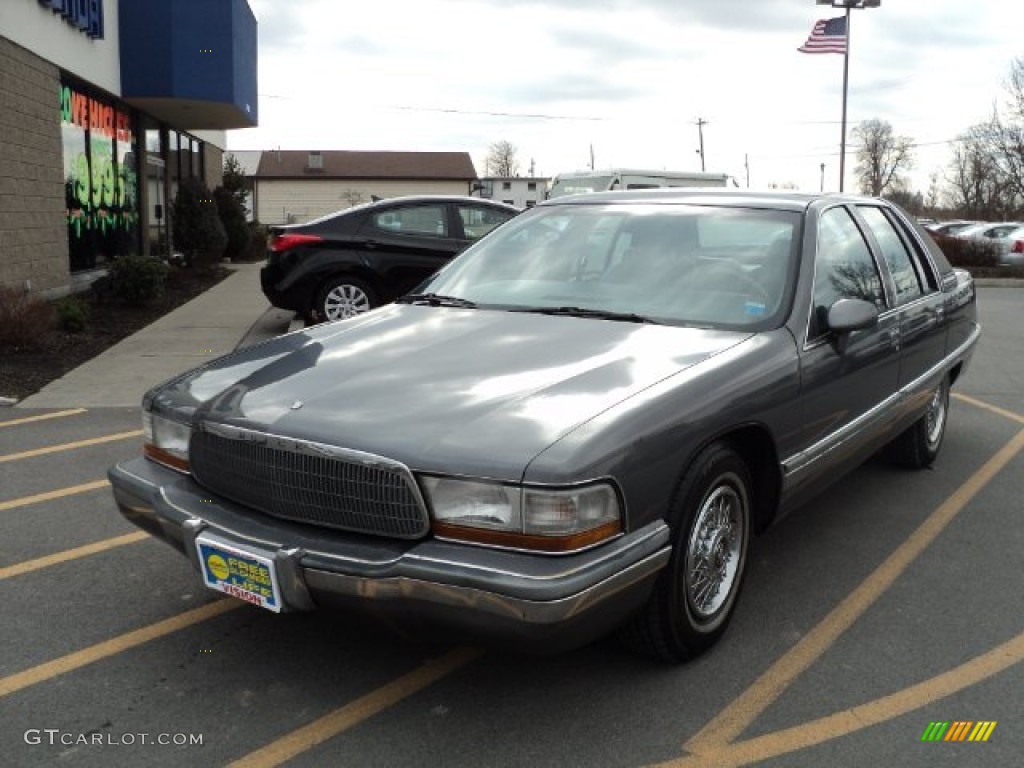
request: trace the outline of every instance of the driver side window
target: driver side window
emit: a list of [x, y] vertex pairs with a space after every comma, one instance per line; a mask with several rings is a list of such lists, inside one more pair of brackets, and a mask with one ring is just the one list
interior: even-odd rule
[[862, 299], [874, 303], [880, 311], [885, 309], [885, 300], [880, 274], [863, 235], [849, 212], [844, 207], [836, 207], [825, 212], [819, 220], [812, 309], [807, 339], [812, 340], [827, 332], [827, 313], [832, 304], [842, 298]]

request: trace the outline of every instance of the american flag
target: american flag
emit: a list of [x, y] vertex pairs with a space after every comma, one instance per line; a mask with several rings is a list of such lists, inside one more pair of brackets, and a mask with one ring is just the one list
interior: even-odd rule
[[817, 21], [808, 39], [798, 50], [805, 53], [846, 53], [847, 34], [845, 17], [837, 17], [830, 19], [823, 19]]

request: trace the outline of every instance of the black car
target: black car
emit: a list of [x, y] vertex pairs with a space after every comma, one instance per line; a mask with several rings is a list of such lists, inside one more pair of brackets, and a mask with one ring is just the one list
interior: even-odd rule
[[309, 321], [335, 320], [355, 316], [403, 295], [439, 269], [464, 248], [519, 212], [514, 206], [478, 198], [455, 196], [415, 196], [388, 199], [352, 208], [302, 224], [272, 227], [267, 264], [261, 271], [262, 290], [273, 306], [296, 311]]

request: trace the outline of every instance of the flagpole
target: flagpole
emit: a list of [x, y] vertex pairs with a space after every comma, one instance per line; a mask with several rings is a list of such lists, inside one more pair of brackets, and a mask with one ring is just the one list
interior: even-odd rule
[[844, 193], [847, 123], [847, 104], [851, 25], [851, 6], [847, 5], [845, 10], [846, 28], [846, 41], [844, 57], [842, 99], [841, 137], [839, 171], [839, 192]]

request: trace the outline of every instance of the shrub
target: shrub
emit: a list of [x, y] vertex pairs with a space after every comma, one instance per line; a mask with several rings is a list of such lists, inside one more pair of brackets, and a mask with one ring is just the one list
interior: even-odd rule
[[154, 257], [132, 255], [119, 257], [112, 262], [109, 268], [111, 291], [118, 299], [128, 304], [138, 306], [149, 304], [163, 295], [169, 268], [163, 261]]
[[57, 301], [54, 306], [59, 327], [66, 332], [77, 333], [84, 331], [87, 327], [91, 311], [89, 305], [79, 297], [69, 296]]
[[997, 267], [1000, 260], [999, 246], [995, 244], [972, 239], [954, 237], [933, 233], [932, 237], [942, 250], [950, 264], [956, 267], [966, 268], [973, 267]]
[[38, 296], [13, 287], [0, 286], [0, 352], [10, 352], [26, 349], [37, 349], [43, 346], [49, 333], [53, 330], [55, 323], [54, 309], [51, 304]]
[[180, 180], [176, 198], [171, 206], [172, 236], [174, 248], [183, 254], [186, 265], [200, 264], [208, 265], [221, 259], [228, 239], [212, 195], [204, 183], [199, 179], [190, 177]]
[[264, 225], [257, 221], [249, 223], [250, 235], [250, 239], [245, 258], [249, 261], [260, 261], [266, 258], [269, 236], [268, 228]]
[[213, 192], [218, 214], [225, 231], [227, 240], [224, 255], [234, 261], [240, 260], [246, 256], [251, 236], [249, 226], [246, 220], [245, 209], [232, 192], [224, 187], [219, 187]]

